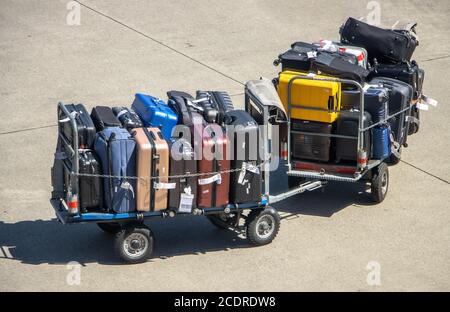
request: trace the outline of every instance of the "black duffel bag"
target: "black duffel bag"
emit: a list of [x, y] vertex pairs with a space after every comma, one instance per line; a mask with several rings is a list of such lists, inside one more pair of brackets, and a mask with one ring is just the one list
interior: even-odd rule
[[360, 83], [364, 83], [369, 75], [370, 71], [362, 67], [343, 58], [341, 54], [337, 53], [331, 53], [324, 51], [322, 52], [318, 52], [317, 57], [312, 60], [312, 69], [316, 72], [320, 72], [324, 74], [332, 76], [343, 79], [348, 79], [356, 81]]
[[414, 51], [419, 43], [415, 33], [416, 23], [404, 30], [393, 30], [376, 27], [350, 17], [340, 29], [341, 41], [343, 43], [363, 47], [368, 51], [369, 61], [373, 64], [375, 58], [380, 63], [393, 64], [404, 61], [410, 61]]

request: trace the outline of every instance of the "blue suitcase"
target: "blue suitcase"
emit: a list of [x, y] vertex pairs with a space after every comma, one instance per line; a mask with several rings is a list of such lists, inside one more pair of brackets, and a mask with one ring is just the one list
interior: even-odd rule
[[132, 104], [132, 109], [137, 113], [144, 123], [144, 127], [159, 127], [163, 136], [166, 140], [170, 140], [172, 136], [172, 132], [173, 128], [177, 125], [178, 119], [177, 115], [173, 111], [163, 100], [149, 95], [141, 94], [137, 93], [135, 96], [135, 100]]
[[384, 159], [390, 156], [391, 152], [390, 145], [390, 130], [389, 126], [380, 126], [372, 128], [372, 159]]
[[135, 188], [137, 180], [133, 179], [119, 178], [122, 176], [135, 176], [136, 172], [135, 157], [135, 140], [126, 129], [117, 127], [109, 127], [97, 133], [94, 145], [94, 149], [101, 161], [104, 174], [117, 177], [103, 178], [104, 188], [104, 202], [109, 211], [119, 213], [131, 212], [136, 210]]

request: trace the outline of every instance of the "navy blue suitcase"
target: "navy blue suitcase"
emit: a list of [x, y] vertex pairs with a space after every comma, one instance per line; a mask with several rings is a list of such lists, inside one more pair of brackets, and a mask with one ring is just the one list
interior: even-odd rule
[[[389, 90], [384, 88], [375, 86], [372, 86], [364, 92], [364, 110], [370, 113], [373, 123], [376, 123], [382, 120], [386, 119], [388, 110]], [[346, 110], [355, 109], [360, 110], [360, 91], [352, 89], [348, 89], [346, 90], [342, 90], [341, 97], [341, 110]]]
[[125, 176], [136, 176], [135, 151], [135, 147], [136, 143], [134, 139], [126, 129], [117, 127], [107, 127], [102, 131], [97, 133], [96, 139], [94, 144], [94, 148], [102, 164], [103, 173], [115, 177], [104, 178], [104, 202], [109, 211], [119, 213], [131, 212], [136, 210], [136, 200], [135, 195], [136, 183], [136, 179], [119, 178]]
[[[409, 126], [409, 122], [406, 121], [406, 116], [410, 116], [411, 107], [411, 103], [413, 95], [413, 89], [409, 84], [395, 79], [380, 77], [371, 80], [370, 84], [378, 85], [388, 89], [389, 93], [389, 115], [394, 117], [388, 120], [394, 141], [401, 147], [406, 141]], [[399, 112], [403, 110], [406, 110], [400, 114]]]
[[372, 144], [372, 159], [384, 159], [390, 156], [391, 152], [390, 137], [390, 130], [389, 126], [380, 126], [372, 128], [372, 136], [373, 140]]

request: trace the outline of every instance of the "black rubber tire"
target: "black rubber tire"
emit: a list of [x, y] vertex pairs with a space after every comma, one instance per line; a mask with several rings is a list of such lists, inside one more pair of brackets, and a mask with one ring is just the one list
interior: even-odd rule
[[391, 165], [395, 165], [399, 163], [401, 159], [401, 154], [402, 149], [400, 147], [399, 151], [399, 155], [400, 157], [398, 157], [392, 153], [389, 158], [388, 161], [389, 164]]
[[[280, 217], [278, 213], [274, 208], [270, 207], [266, 207], [265, 209], [252, 210], [248, 216], [246, 220], [246, 235], [249, 242], [256, 246], [260, 246], [265, 245], [271, 243], [278, 233], [280, 225]], [[260, 228], [266, 225], [270, 227], [270, 229]], [[269, 233], [261, 233], [260, 230], [267, 231]], [[270, 220], [270, 225], [266, 222]]]
[[[149, 228], [143, 224], [130, 224], [125, 226], [116, 234], [115, 247], [116, 254], [125, 262], [130, 263], [141, 263], [146, 261], [150, 258], [153, 253], [154, 249], [154, 238], [153, 234]], [[131, 255], [131, 254], [134, 249], [145, 249], [137, 253], [139, 254]], [[138, 244], [134, 246], [133, 244]]]
[[222, 213], [220, 214], [216, 214], [206, 215], [207, 219], [214, 225], [218, 228], [221, 229], [227, 229], [236, 225], [237, 214], [231, 213], [233, 214], [228, 214]]
[[385, 198], [387, 194], [389, 185], [389, 173], [387, 164], [383, 162], [377, 167], [373, 169], [373, 173], [371, 183], [371, 192], [372, 198], [375, 203], [381, 203]]
[[120, 224], [115, 222], [110, 222], [112, 223], [97, 223], [97, 226], [103, 231], [109, 234], [116, 234], [121, 230], [121, 226]]

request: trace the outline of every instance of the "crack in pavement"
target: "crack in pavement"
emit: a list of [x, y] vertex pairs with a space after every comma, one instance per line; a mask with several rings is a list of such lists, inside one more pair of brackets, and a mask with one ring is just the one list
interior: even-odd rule
[[188, 55], [172, 47], [167, 44], [144, 33], [126, 24], [91, 7], [77, 0], [74, 0], [82, 6], [108, 19], [146, 38], [180, 55], [213, 71], [239, 84], [244, 86], [244, 83], [232, 77], [227, 74], [216, 69], [211, 66]]

